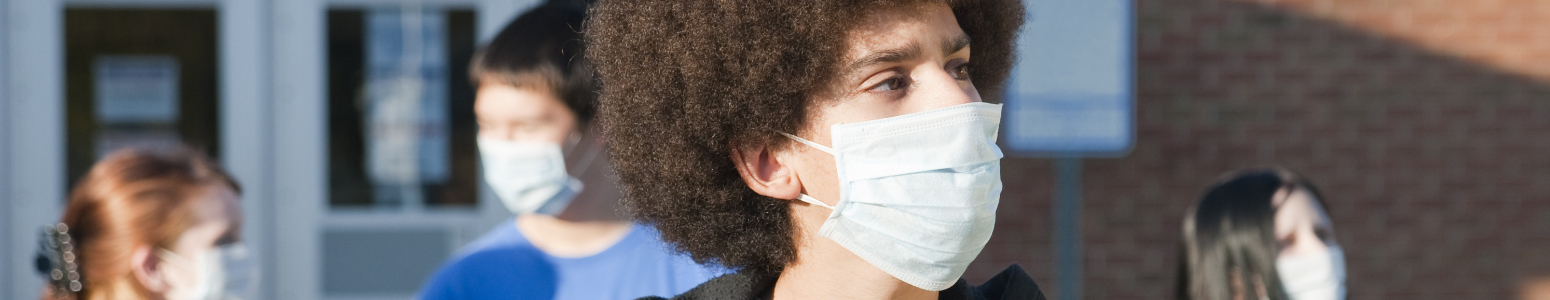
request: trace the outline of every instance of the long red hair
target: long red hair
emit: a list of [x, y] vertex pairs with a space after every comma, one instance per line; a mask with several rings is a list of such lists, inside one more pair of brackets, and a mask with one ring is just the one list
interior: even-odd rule
[[[199, 201], [214, 201], [210, 196], [215, 189], [228, 189], [234, 194], [240, 194], [240, 187], [226, 172], [204, 154], [187, 148], [180, 147], [172, 149], [126, 149], [113, 152], [94, 165], [73, 190], [61, 220], [76, 244], [75, 254], [80, 266], [82, 289], [77, 295], [59, 295], [77, 299], [145, 299], [151, 294], [136, 280], [130, 263], [133, 249], [147, 245], [169, 249], [186, 230], [200, 223], [193, 211]], [[240, 229], [240, 214], [236, 207], [227, 207], [233, 221], [224, 240], [235, 240]], [[45, 299], [54, 298], [46, 294]]]

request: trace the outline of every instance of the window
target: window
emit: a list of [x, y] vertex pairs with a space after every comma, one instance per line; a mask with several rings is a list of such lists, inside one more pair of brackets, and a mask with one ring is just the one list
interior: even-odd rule
[[213, 157], [219, 155], [219, 121], [217, 41], [217, 13], [211, 9], [127, 9], [71, 8], [65, 10], [66, 110], [66, 128], [68, 188], [73, 187], [102, 155], [123, 147], [162, 147], [183, 143], [201, 150]]
[[466, 69], [475, 48], [475, 14], [472, 10], [434, 9], [389, 6], [381, 8], [331, 9], [327, 15], [328, 32], [330, 208], [413, 209], [424, 207], [471, 207], [477, 204], [478, 166], [475, 136], [477, 128], [473, 114], [474, 89], [469, 86]]

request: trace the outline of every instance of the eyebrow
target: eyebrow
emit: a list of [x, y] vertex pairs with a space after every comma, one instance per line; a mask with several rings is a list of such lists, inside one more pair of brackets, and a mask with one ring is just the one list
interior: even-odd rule
[[954, 38], [947, 40], [943, 45], [943, 49], [945, 54], [949, 54], [955, 53], [964, 49], [970, 46], [971, 40], [969, 36], [965, 35], [959, 35]]
[[909, 60], [920, 56], [922, 51], [918, 43], [912, 42], [902, 48], [890, 49], [875, 52], [854, 61], [846, 66], [841, 74], [849, 74], [866, 67], [873, 65], [885, 63], [894, 63]]
[[[840, 74], [850, 74], [857, 70], [868, 66], [885, 63], [892, 63], [904, 61], [916, 58], [920, 56], [922, 52], [921, 46], [918, 43], [912, 42], [901, 48], [883, 50], [868, 55], [856, 60], [845, 67]], [[942, 45], [945, 54], [950, 54], [955, 53], [970, 46], [971, 39], [966, 35], [959, 35], [945, 41]]]

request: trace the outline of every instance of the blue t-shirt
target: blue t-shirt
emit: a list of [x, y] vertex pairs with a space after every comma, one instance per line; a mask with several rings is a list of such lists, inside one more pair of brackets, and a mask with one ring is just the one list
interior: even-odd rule
[[421, 290], [418, 298], [427, 300], [454, 299], [632, 299], [645, 296], [680, 294], [712, 278], [729, 272], [724, 269], [698, 265], [685, 256], [673, 253], [661, 241], [656, 231], [649, 227], [633, 224], [630, 233], [613, 246], [595, 255], [577, 258], [554, 257], [536, 249], [514, 225], [514, 221], [509, 220], [464, 248], [438, 271]]

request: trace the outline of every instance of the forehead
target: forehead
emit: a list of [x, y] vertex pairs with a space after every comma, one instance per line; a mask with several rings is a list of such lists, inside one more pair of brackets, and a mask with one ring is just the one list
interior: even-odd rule
[[1322, 206], [1314, 194], [1305, 189], [1297, 188], [1292, 189], [1283, 189], [1277, 193], [1273, 200], [1273, 204], [1276, 209], [1278, 217], [1284, 216], [1298, 218], [1309, 218], [1320, 221], [1327, 219], [1327, 213]]
[[239, 197], [231, 188], [224, 185], [213, 185], [203, 188], [194, 194], [193, 207], [189, 210], [196, 224], [184, 233], [184, 239], [193, 239], [199, 244], [223, 240], [234, 240], [242, 221]]
[[924, 50], [931, 51], [937, 43], [965, 35], [964, 31], [957, 25], [956, 17], [947, 5], [939, 3], [922, 3], [880, 9], [864, 14], [858, 23], [846, 32], [845, 62], [854, 61], [874, 52], [904, 48], [912, 46], [922, 46]]
[[527, 118], [543, 116], [549, 114], [568, 112], [569, 108], [553, 93], [544, 88], [532, 87], [518, 87], [502, 84], [487, 83], [481, 84], [476, 93], [475, 104], [475, 113], [481, 118]]
[[196, 218], [196, 220], [207, 221], [229, 220], [237, 218], [240, 214], [240, 207], [238, 203], [238, 196], [232, 189], [224, 185], [212, 185], [210, 186], [201, 188], [194, 195], [199, 198], [194, 200], [192, 212]]

